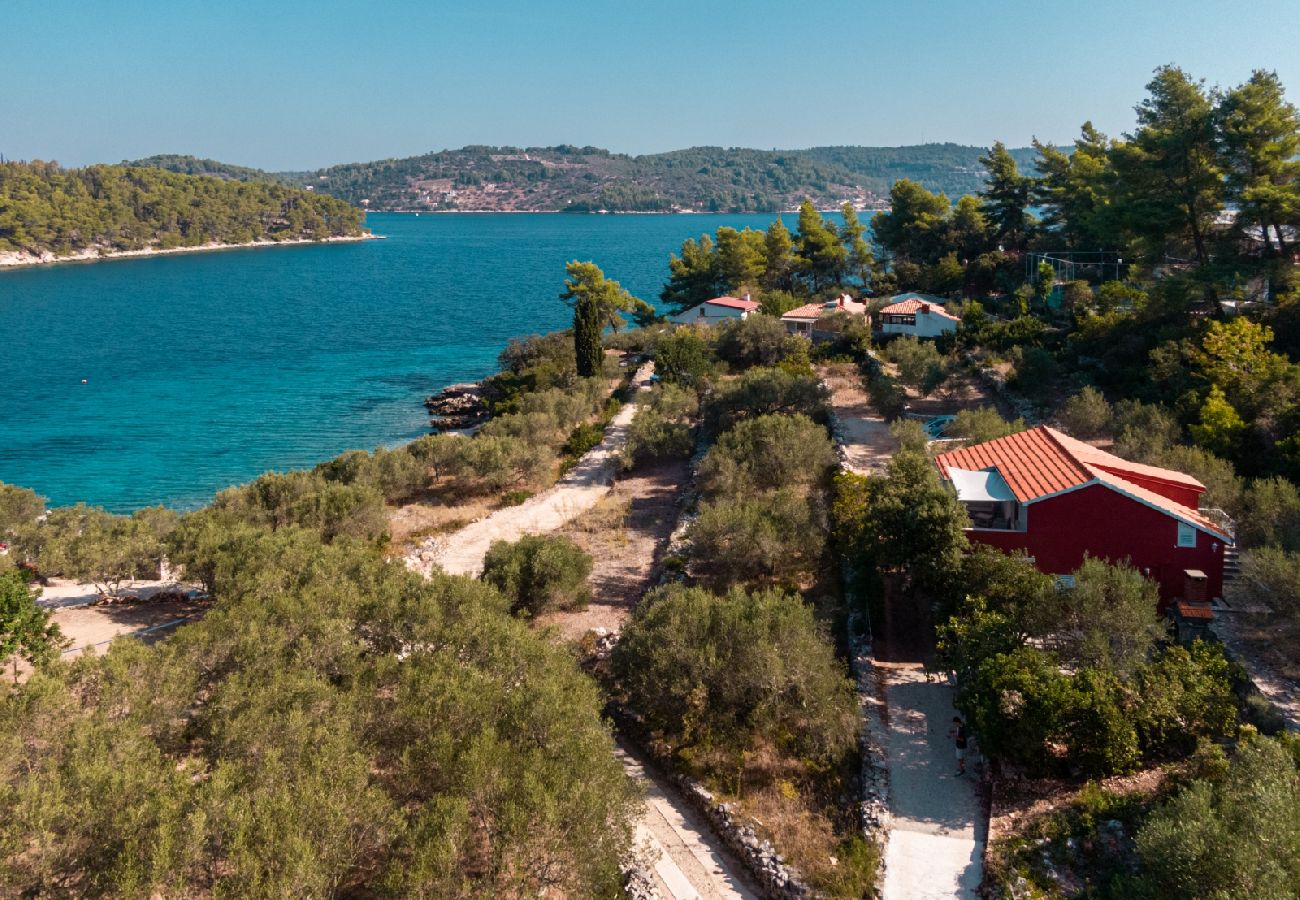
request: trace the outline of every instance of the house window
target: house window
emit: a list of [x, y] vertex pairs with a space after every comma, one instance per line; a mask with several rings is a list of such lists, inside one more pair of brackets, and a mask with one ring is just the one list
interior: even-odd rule
[[1180, 548], [1194, 548], [1196, 545], [1196, 529], [1192, 526], [1182, 522], [1178, 522], [1177, 542], [1176, 546]]

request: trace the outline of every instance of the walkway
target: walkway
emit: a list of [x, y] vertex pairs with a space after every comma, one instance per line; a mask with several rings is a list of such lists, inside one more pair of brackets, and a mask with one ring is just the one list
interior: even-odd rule
[[871, 406], [861, 376], [856, 367], [849, 363], [820, 366], [817, 372], [831, 392], [831, 403], [834, 415], [833, 427], [843, 466], [846, 470], [862, 475], [883, 473], [890, 459], [898, 448], [898, 443], [889, 429], [888, 423]]
[[884, 900], [926, 900], [942, 898], [975, 898], [982, 878], [982, 860], [987, 829], [973, 774], [956, 777], [955, 743], [947, 735], [953, 717], [952, 690], [945, 682], [927, 683], [921, 664], [876, 662], [886, 683], [889, 728], [887, 752], [890, 777], [891, 826], [885, 857]]
[[[476, 576], [481, 573], [484, 556], [492, 543], [499, 540], [514, 541], [526, 534], [541, 534], [553, 531], [592, 507], [607, 493], [620, 465], [620, 456], [629, 424], [637, 411], [636, 396], [625, 404], [612, 420], [601, 443], [586, 454], [572, 470], [553, 487], [518, 506], [504, 508], [447, 536], [431, 539], [406, 558], [408, 566], [426, 574], [435, 564], [448, 573]], [[646, 363], [632, 378], [638, 393], [647, 390], [654, 363]]]
[[757, 895], [748, 888], [729, 858], [719, 850], [709, 826], [692, 810], [670, 798], [664, 785], [620, 744], [616, 751], [628, 775], [645, 787], [645, 810], [635, 829], [636, 854], [653, 878], [654, 885], [663, 897], [678, 900], [737, 898], [756, 900]]

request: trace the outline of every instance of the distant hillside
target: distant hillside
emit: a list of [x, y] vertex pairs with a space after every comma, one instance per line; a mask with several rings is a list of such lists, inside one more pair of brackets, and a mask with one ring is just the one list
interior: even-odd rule
[[54, 163], [0, 163], [0, 253], [61, 256], [82, 252], [104, 252], [167, 249], [225, 244], [356, 236], [362, 233], [362, 211], [340, 200], [269, 180], [231, 181], [163, 171], [156, 167], [99, 165], [67, 170]]
[[260, 169], [224, 163], [216, 160], [198, 158], [190, 155], [160, 154], [141, 159], [122, 162], [123, 166], [142, 168], [155, 168], [186, 175], [209, 175], [232, 181], [285, 181], [292, 177], [289, 173], [283, 174], [270, 173]]
[[[211, 175], [230, 180], [279, 182], [298, 185], [373, 210], [623, 211], [664, 212], [673, 210], [763, 212], [791, 209], [808, 196], [824, 209], [849, 201], [868, 206], [881, 205], [895, 180], [908, 177], [953, 199], [981, 188], [985, 174], [978, 161], [986, 149], [948, 143], [889, 148], [827, 147], [787, 151], [700, 147], [635, 157], [592, 147], [561, 146], [540, 148], [472, 146], [406, 158], [339, 165], [309, 173], [274, 173], [187, 156], [162, 155], [128, 163], [190, 174]], [[1011, 151], [1023, 168], [1030, 169], [1036, 152], [1028, 148]]]

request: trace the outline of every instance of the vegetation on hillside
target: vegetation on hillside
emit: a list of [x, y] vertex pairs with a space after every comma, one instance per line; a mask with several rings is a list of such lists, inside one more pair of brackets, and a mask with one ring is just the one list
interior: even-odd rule
[[[209, 174], [228, 179], [281, 181], [306, 186], [373, 210], [414, 210], [467, 209], [667, 212], [675, 209], [730, 212], [772, 212], [792, 208], [808, 197], [823, 209], [853, 198], [869, 202], [882, 197], [898, 178], [913, 178], [931, 190], [955, 195], [979, 189], [985, 176], [978, 161], [983, 149], [947, 143], [891, 148], [827, 147], [782, 152], [738, 148], [700, 147], [632, 157], [593, 147], [560, 146], [531, 148], [471, 146], [406, 158], [337, 165], [313, 172], [275, 173], [186, 156], [160, 155], [128, 163], [190, 174]], [[1034, 152], [1026, 148], [1012, 152], [1023, 165]]]
[[114, 251], [192, 247], [212, 243], [232, 244], [295, 239], [315, 240], [362, 234], [362, 212], [340, 200], [293, 187], [257, 180], [242, 182], [168, 172], [157, 168], [97, 165], [81, 169], [63, 169], [53, 162], [0, 162], [0, 252], [65, 255], [81, 251]]

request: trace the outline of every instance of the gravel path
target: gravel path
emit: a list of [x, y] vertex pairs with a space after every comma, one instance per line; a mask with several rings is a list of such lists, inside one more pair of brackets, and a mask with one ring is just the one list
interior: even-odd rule
[[[555, 486], [518, 506], [504, 508], [450, 535], [438, 537], [425, 542], [407, 557], [407, 566], [427, 574], [435, 564], [448, 573], [476, 576], [481, 573], [483, 559], [490, 545], [497, 540], [515, 541], [526, 534], [541, 534], [551, 532], [592, 507], [608, 492], [619, 466], [619, 456], [637, 406], [635, 394], [632, 400], [624, 405], [612, 420], [601, 443], [586, 454], [578, 464]], [[647, 390], [654, 363], [646, 363], [632, 378], [638, 394]]]
[[748, 888], [728, 857], [719, 851], [708, 825], [683, 804], [670, 799], [667, 788], [620, 744], [616, 751], [629, 775], [643, 785], [646, 791], [645, 810], [635, 829], [635, 841], [639, 858], [643, 860], [662, 896], [676, 900], [736, 898], [756, 900], [757, 895]]
[[840, 451], [843, 466], [850, 471], [862, 475], [883, 473], [889, 460], [898, 449], [898, 445], [885, 420], [871, 406], [860, 375], [854, 366], [820, 366], [818, 373], [831, 392], [831, 403], [834, 415], [834, 436]]
[[920, 663], [878, 663], [885, 678], [889, 722], [888, 755], [892, 820], [885, 858], [884, 900], [929, 900], [933, 898], [975, 898], [982, 878], [982, 861], [987, 828], [972, 773], [958, 778], [954, 741], [946, 735], [955, 712], [952, 703], [952, 689], [944, 682], [927, 683]]

